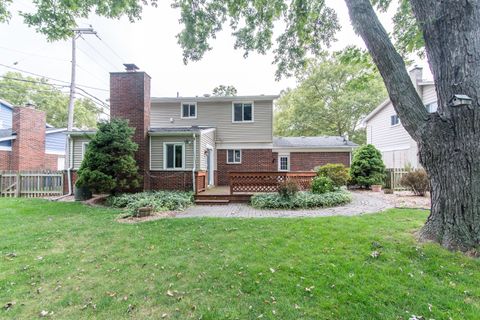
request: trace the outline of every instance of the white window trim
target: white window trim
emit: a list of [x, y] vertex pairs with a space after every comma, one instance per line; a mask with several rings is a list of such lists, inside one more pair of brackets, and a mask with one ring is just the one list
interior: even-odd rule
[[[289, 172], [290, 170], [290, 155], [288, 154], [279, 154], [278, 157], [278, 171], [283, 172]], [[281, 167], [281, 158], [282, 158], [285, 157], [288, 159], [287, 162], [287, 170], [282, 170]]]
[[[255, 118], [254, 115], [255, 114], [254, 109], [255, 109], [253, 101], [233, 101], [232, 104], [232, 123], [254, 123]], [[234, 108], [235, 104], [239, 104], [240, 102], [242, 105], [242, 120], [243, 118], [243, 105], [246, 104], [251, 104], [252, 108], [252, 120], [247, 121], [241, 120], [243, 121], [235, 121], [234, 114]]]
[[[184, 101], [186, 102], [181, 102], [180, 107], [180, 113], [181, 119], [197, 119], [198, 113], [198, 107], [196, 102], [192, 102]], [[190, 116], [186, 117], [183, 116], [183, 106], [184, 104], [195, 105], [195, 115], [194, 117]]]
[[[398, 115], [391, 115], [389, 119], [390, 121], [390, 127], [393, 127], [391, 128], [399, 126], [401, 124], [400, 117], [399, 119]], [[398, 120], [398, 123], [393, 125], [391, 124], [392, 116], [397, 116]]]
[[12, 151], [12, 146], [0, 146], [0, 151]]
[[85, 156], [86, 150], [87, 145], [88, 147], [89, 141], [85, 141], [83, 142], [82, 143], [82, 158], [81, 160], [83, 161]]
[[[164, 142], [163, 145], [163, 169], [167, 171], [184, 171], [186, 166], [185, 159], [186, 161], [186, 153], [185, 142]], [[181, 145], [182, 147], [182, 167], [180, 168], [167, 168], [167, 150], [166, 146], [170, 144], [177, 145]], [[174, 162], [175, 164], [175, 160], [174, 158]]]
[[[242, 162], [242, 149], [227, 149], [226, 156], [226, 163], [229, 164], [241, 164]], [[228, 156], [229, 150], [232, 150], [234, 153], [233, 159], [234, 161], [232, 162], [231, 163], [228, 159]], [[235, 155], [235, 151], [240, 151], [240, 160], [239, 162], [235, 162]]]

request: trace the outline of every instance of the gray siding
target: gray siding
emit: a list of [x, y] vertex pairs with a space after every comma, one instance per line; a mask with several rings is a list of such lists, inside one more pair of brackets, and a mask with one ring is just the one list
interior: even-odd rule
[[0, 129], [7, 129], [12, 128], [12, 109], [11, 109], [0, 102]]
[[48, 151], [63, 152], [65, 151], [66, 137], [66, 136], [65, 132], [58, 132], [56, 133], [46, 134], [45, 143], [45, 149], [48, 153]]
[[[164, 155], [163, 144], [166, 142], [176, 143], [177, 142], [184, 143], [187, 139], [191, 141], [192, 137], [181, 136], [177, 137], [153, 136], [151, 137], [150, 148], [151, 152], [150, 157], [150, 166], [151, 170], [165, 170], [163, 162]], [[181, 170], [193, 170], [193, 143], [185, 143], [185, 168]], [[199, 167], [199, 157], [200, 137], [197, 137], [197, 161], [196, 166]]]
[[[206, 152], [208, 148], [206, 147], [210, 146], [214, 148], [215, 150], [215, 131], [210, 131], [212, 132], [202, 133], [200, 141], [201, 143], [199, 156], [200, 158], [200, 169], [203, 170], [207, 170], [207, 156]], [[213, 155], [215, 155], [215, 152], [213, 152]]]
[[87, 137], [72, 137], [73, 149], [73, 168], [75, 169], [79, 169], [82, 161], [83, 159], [82, 148], [83, 150], [83, 142], [88, 142], [91, 140]]
[[[272, 123], [273, 101], [254, 101], [254, 122], [248, 123], [232, 123], [232, 102], [201, 102], [197, 103], [197, 119], [181, 119], [181, 113], [180, 103], [152, 103], [151, 110], [151, 127], [173, 127], [199, 125], [200, 126], [211, 126], [216, 127], [216, 141], [224, 143], [235, 142], [272, 142]], [[169, 121], [172, 117], [173, 122]]]

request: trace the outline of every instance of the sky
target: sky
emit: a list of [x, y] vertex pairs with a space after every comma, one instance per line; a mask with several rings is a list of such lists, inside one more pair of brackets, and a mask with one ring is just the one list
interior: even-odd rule
[[[86, 27], [90, 25], [96, 30], [100, 39], [92, 35], [85, 35], [83, 39], [77, 40], [77, 84], [90, 86], [89, 93], [104, 100], [108, 99], [109, 72], [124, 70], [123, 63], [134, 63], [152, 77], [152, 96], [176, 96], [177, 92], [182, 96], [199, 96], [212, 92], [213, 88], [221, 84], [236, 86], [239, 95], [270, 94], [279, 94], [283, 89], [296, 87], [296, 80], [292, 78], [275, 81], [276, 66], [272, 64], [273, 52], [263, 55], [252, 53], [245, 59], [242, 51], [233, 49], [234, 40], [230, 30], [223, 30], [211, 43], [213, 50], [207, 52], [202, 60], [184, 65], [181, 50], [176, 38], [182, 27], [178, 21], [180, 14], [178, 9], [170, 8], [170, 1], [158, 1], [158, 8], [144, 7], [141, 20], [131, 24], [125, 17], [119, 20], [112, 20], [92, 15], [89, 19], [79, 20], [79, 27]], [[19, 10], [27, 11], [33, 8], [29, 0], [19, 0], [11, 7], [13, 15], [9, 24], [3, 24], [0, 29], [0, 64], [69, 82], [71, 71], [71, 41], [48, 42], [45, 36], [26, 26], [21, 18], [15, 12]], [[354, 45], [365, 48], [362, 39], [355, 34], [349, 20], [347, 8], [342, 0], [327, 0], [327, 4], [336, 10], [342, 29], [337, 35], [337, 40], [329, 50], [337, 51], [349, 45]], [[379, 15], [381, 20], [388, 32], [392, 30], [391, 16], [393, 12]], [[0, 65], [0, 76], [10, 69]], [[415, 62], [428, 69], [424, 60]]]

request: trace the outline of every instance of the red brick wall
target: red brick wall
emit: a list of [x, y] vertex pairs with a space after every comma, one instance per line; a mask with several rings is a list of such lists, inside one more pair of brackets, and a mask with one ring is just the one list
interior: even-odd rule
[[[151, 190], [177, 190], [192, 191], [192, 171], [149, 171], [149, 180]], [[147, 179], [147, 177], [144, 178]]]
[[11, 170], [11, 151], [0, 151], [0, 170]]
[[328, 163], [340, 163], [346, 166], [350, 166], [350, 152], [291, 152], [290, 155], [290, 171], [312, 171], [315, 167], [327, 164]]
[[58, 170], [58, 158], [61, 157], [63, 158], [63, 156], [52, 154], [45, 154], [44, 167], [44, 169], [49, 170], [55, 171]]
[[227, 164], [227, 150], [217, 150], [217, 177], [218, 185], [229, 185], [228, 176], [228, 172], [242, 172], [249, 171], [254, 172], [277, 171], [277, 159], [276, 154], [273, 153], [271, 149], [242, 149], [242, 164]]
[[12, 146], [12, 170], [41, 170], [45, 168], [45, 129], [46, 117], [45, 112], [28, 107], [14, 107], [12, 120], [13, 120], [12, 128], [15, 133], [16, 131], [16, 140], [13, 141]]
[[[148, 171], [149, 159], [148, 130], [150, 123], [150, 106], [151, 102], [150, 91], [150, 77], [144, 72], [121, 72], [110, 74], [110, 112], [111, 118], [128, 119], [130, 127], [134, 127], [135, 131], [133, 140], [138, 144], [138, 150], [135, 156], [139, 169], [139, 173], [142, 175]], [[149, 183], [150, 179], [144, 178], [144, 189], [150, 189]]]

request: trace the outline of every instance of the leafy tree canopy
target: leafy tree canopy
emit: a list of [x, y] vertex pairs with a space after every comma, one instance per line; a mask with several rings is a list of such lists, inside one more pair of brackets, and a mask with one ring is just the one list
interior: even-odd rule
[[[21, 73], [13, 72], [7, 72], [0, 80], [0, 97], [14, 105], [22, 106], [28, 103], [34, 104], [38, 109], [46, 112], [47, 122], [56, 127], [66, 127], [67, 123], [67, 110], [69, 100], [69, 96], [51, 85], [46, 78], [24, 77]], [[82, 98], [75, 101], [75, 111], [74, 126], [80, 128], [94, 128], [99, 117], [100, 109], [91, 100]]]
[[219, 85], [213, 89], [213, 95], [216, 96], [236, 96], [237, 94], [237, 89], [232, 85]]
[[301, 76], [300, 83], [297, 88], [284, 92], [278, 101], [275, 116], [274, 130], [276, 135], [283, 136], [343, 135], [347, 133], [352, 141], [361, 144], [366, 142], [365, 131], [361, 127], [361, 120], [369, 113], [382, 101], [388, 96], [382, 80], [369, 55], [365, 52], [353, 47], [349, 47], [345, 50], [323, 58], [312, 63]]

